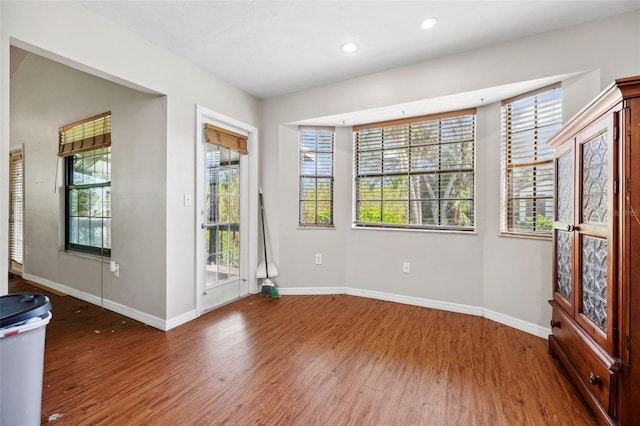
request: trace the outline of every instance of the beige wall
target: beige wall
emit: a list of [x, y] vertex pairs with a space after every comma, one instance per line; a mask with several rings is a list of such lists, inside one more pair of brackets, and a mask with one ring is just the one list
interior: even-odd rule
[[[162, 259], [166, 250], [165, 195], [162, 190], [166, 185], [166, 97], [142, 93], [68, 67], [33, 54], [29, 54], [11, 79], [11, 147], [24, 146], [25, 248], [24, 270], [25, 276], [62, 284], [83, 292], [106, 299], [161, 318], [164, 316], [166, 271], [158, 259]], [[57, 158], [57, 129], [61, 126], [106, 111], [112, 112], [112, 249], [114, 261], [119, 262], [122, 274], [118, 279], [109, 272], [108, 265], [89, 256], [79, 256], [61, 251], [63, 239], [61, 225], [65, 222], [61, 206], [64, 198], [63, 183], [64, 166]]]
[[[548, 77], [583, 72], [579, 76], [563, 82], [565, 119], [572, 115], [615, 78], [640, 73], [640, 14], [632, 13], [513, 42], [400, 68], [263, 101], [262, 106], [262, 134], [264, 142], [262, 161], [262, 185], [265, 192], [270, 232], [278, 238], [272, 245], [280, 273], [278, 280], [284, 291], [288, 288], [307, 288], [311, 293], [330, 287], [361, 289], [375, 296], [380, 292], [417, 301], [444, 302], [454, 309], [460, 304], [488, 316], [544, 335], [550, 314], [546, 301], [551, 297], [551, 241], [500, 237], [500, 103], [479, 106], [477, 115], [476, 172], [477, 233], [466, 235], [447, 233], [351, 229], [352, 142], [350, 128], [337, 127], [335, 185], [335, 230], [297, 230], [297, 136], [294, 122], [449, 95]], [[323, 253], [325, 263], [321, 266], [314, 265], [313, 253]], [[411, 261], [411, 274], [402, 274], [401, 263]]]
[[[153, 172], [141, 178], [140, 185], [132, 188], [144, 192], [149, 203], [143, 211], [154, 210], [153, 225], [163, 224], [163, 228], [147, 243], [154, 248], [149, 256], [114, 246], [113, 257], [123, 265], [117, 286], [109, 290], [113, 297], [126, 302], [125, 308], [134, 306], [161, 326], [168, 320], [174, 325], [195, 316], [195, 212], [193, 207], [185, 207], [183, 201], [184, 193], [195, 194], [195, 138], [196, 104], [256, 127], [259, 120], [259, 104], [256, 99], [216, 77], [202, 71], [186, 61], [148, 42], [84, 8], [80, 3], [70, 1], [44, 2], [0, 2], [0, 144], [0, 162], [8, 165], [10, 107], [9, 92], [10, 85], [9, 56], [10, 44], [72, 67], [146, 93], [166, 96], [165, 100], [148, 109], [147, 113], [156, 116], [160, 107], [166, 117], [146, 124], [158, 126], [162, 135], [161, 141], [145, 141], [144, 146], [159, 142], [162, 152], [153, 154]], [[3, 189], [0, 193], [0, 223], [8, 224], [8, 192]], [[89, 266], [75, 262], [72, 269], [77, 277], [61, 284], [78, 285]], [[0, 257], [7, 259], [7, 226], [0, 229]], [[0, 262], [0, 295], [7, 292], [6, 263]], [[135, 284], [146, 273], [150, 273], [147, 282], [158, 277], [161, 282], [152, 284], [153, 290]], [[8, 174], [3, 167], [0, 171], [0, 186], [8, 188]], [[122, 105], [122, 114], [132, 112]], [[160, 181], [151, 185], [157, 176]], [[141, 149], [143, 145], [136, 145], [134, 149]]]

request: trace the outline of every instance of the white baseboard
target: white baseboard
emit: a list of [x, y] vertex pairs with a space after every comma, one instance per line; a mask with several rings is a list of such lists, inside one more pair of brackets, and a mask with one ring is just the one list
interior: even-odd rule
[[[26, 273], [23, 273], [23, 278], [34, 282], [76, 298], [102, 307], [164, 331], [181, 324], [187, 321], [179, 322], [185, 314], [168, 321], [110, 300], [101, 298], [95, 295], [43, 278]], [[173, 327], [167, 327], [171, 323]]]
[[347, 287], [282, 287], [278, 287], [278, 291], [280, 295], [316, 295], [339, 294], [346, 294]]
[[162, 331], [167, 331], [174, 328], [184, 324], [197, 318], [196, 312], [196, 309], [189, 311], [169, 319], [165, 321], [165, 326]]
[[481, 307], [409, 296], [383, 292], [346, 287], [279, 287], [278, 290], [281, 295], [311, 295], [344, 294], [411, 305], [440, 310], [483, 317], [536, 336], [546, 340], [551, 331], [550, 329]]
[[536, 336], [546, 340], [551, 333], [552, 329], [528, 322], [497, 312], [488, 309], [484, 309], [484, 317], [497, 322], [511, 327]]
[[[440, 310], [485, 317], [486, 318], [544, 339], [551, 333], [550, 329], [509, 316], [504, 314], [480, 307], [383, 292], [346, 287], [279, 287], [278, 290], [281, 295], [315, 295], [344, 294], [411, 305]], [[192, 310], [166, 320], [157, 317], [110, 300], [104, 299], [92, 294], [27, 273], [23, 273], [23, 278], [71, 296], [105, 308], [164, 331], [177, 327], [196, 318], [196, 311]]]
[[409, 296], [390, 293], [352, 288], [346, 288], [346, 294], [363, 297], [417, 306], [453, 312], [478, 316], [482, 316], [482, 308], [469, 305], [465, 305], [456, 303], [440, 301]]

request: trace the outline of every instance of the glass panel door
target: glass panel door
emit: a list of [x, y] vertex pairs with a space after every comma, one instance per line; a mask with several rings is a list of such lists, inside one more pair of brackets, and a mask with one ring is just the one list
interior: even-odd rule
[[205, 142], [205, 234], [206, 276], [205, 289], [209, 289], [238, 280], [240, 276], [240, 154], [235, 151]]
[[[257, 291], [256, 268], [258, 261], [258, 149], [255, 143], [258, 129], [202, 107], [197, 106], [196, 177], [195, 215], [197, 227], [195, 231], [196, 251], [195, 279], [196, 287], [196, 317]], [[192, 194], [184, 193], [184, 207], [192, 207]]]
[[611, 252], [617, 246], [612, 217], [615, 209], [616, 195], [613, 190], [617, 174], [615, 157], [616, 153], [613, 126], [618, 114], [611, 114], [593, 124], [578, 135], [576, 148], [578, 153], [577, 200], [576, 208], [578, 212], [576, 229], [577, 239], [575, 272], [576, 284], [576, 319], [587, 332], [601, 345], [613, 354], [613, 347], [615, 318], [612, 318], [616, 301], [613, 296], [615, 283], [615, 265], [613, 265]]
[[573, 313], [574, 280], [573, 275], [574, 253], [574, 182], [575, 178], [574, 165], [575, 160], [574, 139], [572, 138], [559, 147], [556, 152], [555, 169], [556, 182], [555, 189], [555, 198], [556, 202], [554, 216], [554, 253], [555, 263], [554, 267], [555, 285], [554, 298], [558, 303], [562, 304], [567, 311]]

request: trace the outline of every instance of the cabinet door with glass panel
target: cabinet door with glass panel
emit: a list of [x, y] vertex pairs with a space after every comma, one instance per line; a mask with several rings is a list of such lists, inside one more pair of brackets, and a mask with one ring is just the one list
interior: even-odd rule
[[574, 254], [574, 215], [575, 199], [574, 195], [575, 177], [575, 138], [572, 137], [561, 145], [555, 152], [555, 159], [554, 164], [556, 180], [555, 192], [554, 251], [555, 262], [554, 267], [554, 300], [564, 308], [569, 314], [573, 315], [574, 307], [573, 303], [575, 290], [574, 267], [575, 263]]
[[615, 298], [616, 272], [614, 261], [616, 246], [615, 229], [616, 220], [615, 211], [617, 194], [614, 188], [617, 184], [617, 142], [613, 137], [618, 118], [618, 113], [608, 113], [556, 149], [555, 169], [556, 173], [556, 206], [554, 228], [555, 277], [554, 298], [596, 342], [612, 354], [614, 350]]

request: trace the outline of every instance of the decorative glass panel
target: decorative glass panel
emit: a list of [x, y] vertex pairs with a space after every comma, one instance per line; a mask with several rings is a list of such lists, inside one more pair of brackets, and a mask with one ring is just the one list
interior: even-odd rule
[[557, 163], [557, 221], [572, 221], [573, 217], [573, 203], [574, 199], [573, 194], [573, 179], [574, 175], [573, 170], [572, 151], [558, 158]]
[[566, 300], [571, 300], [572, 288], [571, 274], [572, 268], [572, 247], [571, 232], [557, 231], [556, 248], [557, 263], [556, 267], [557, 271], [557, 292], [561, 294]]
[[606, 333], [607, 317], [607, 240], [604, 238], [600, 238], [588, 236], [583, 236], [582, 243], [582, 313], [594, 323], [597, 327]]
[[582, 150], [583, 171], [582, 172], [582, 183], [583, 187], [582, 192], [583, 197], [582, 210], [582, 221], [592, 223], [607, 223], [607, 165], [607, 131], [592, 140], [584, 144]]

